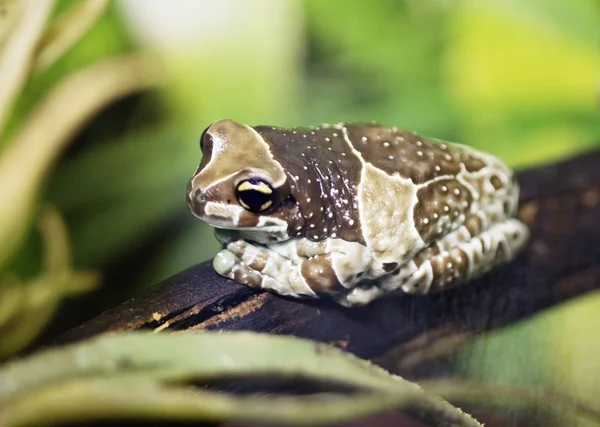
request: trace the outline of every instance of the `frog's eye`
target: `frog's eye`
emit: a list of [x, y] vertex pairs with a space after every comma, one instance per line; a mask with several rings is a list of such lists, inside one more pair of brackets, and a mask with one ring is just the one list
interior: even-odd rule
[[236, 197], [240, 205], [247, 210], [254, 213], [260, 213], [270, 208], [274, 203], [276, 196], [270, 184], [260, 179], [248, 179], [239, 183], [236, 188]]
[[205, 143], [205, 138], [207, 134], [207, 132], [210, 127], [210, 126], [206, 128], [201, 135], [200, 140], [199, 142], [201, 151], [205, 152], [204, 151]]

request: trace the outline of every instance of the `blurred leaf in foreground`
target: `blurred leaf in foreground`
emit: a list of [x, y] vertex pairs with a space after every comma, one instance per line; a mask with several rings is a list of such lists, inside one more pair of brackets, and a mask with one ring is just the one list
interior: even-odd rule
[[[547, 320], [544, 330], [551, 331], [546, 351], [554, 355], [547, 363], [551, 384], [556, 388], [564, 391], [577, 398], [585, 398], [598, 395], [600, 380], [600, 365], [597, 358], [600, 353], [600, 341], [598, 337], [598, 329], [592, 325], [598, 325], [598, 314], [600, 307], [600, 292], [597, 291], [585, 297], [575, 299], [555, 310]], [[585, 419], [581, 419], [576, 423], [570, 424], [574, 427], [589, 427], [596, 425]]]
[[[437, 425], [480, 426], [473, 418], [436, 396], [424, 392], [418, 385], [389, 374], [382, 369], [333, 347], [296, 338], [248, 333], [184, 333], [173, 334], [131, 333], [109, 335], [81, 343], [43, 352], [0, 369], [0, 426], [11, 426], [40, 423], [77, 422], [93, 419], [118, 419], [225, 420], [229, 419], [288, 422], [308, 424], [342, 421], [392, 409], [403, 409], [411, 415]], [[305, 397], [257, 396], [234, 397], [223, 393], [190, 389], [188, 382], [237, 378], [264, 378], [315, 381], [342, 385], [358, 390], [353, 394], [329, 393]]]
[[[322, 424], [356, 419], [368, 415], [398, 409], [431, 425], [458, 426], [482, 426], [470, 416], [436, 395], [440, 392], [451, 398], [478, 400], [486, 404], [496, 404], [500, 401], [523, 401], [530, 407], [556, 405], [600, 421], [600, 410], [582, 402], [537, 390], [515, 389], [449, 381], [427, 381], [425, 389], [332, 346], [292, 337], [242, 332], [187, 332], [173, 333], [132, 332], [106, 335], [80, 343], [45, 351], [0, 368], [0, 426], [11, 427], [26, 424], [72, 422], [103, 419], [190, 420], [233, 420], [309, 424]], [[306, 382], [318, 385], [316, 394], [293, 396], [272, 393], [267, 396], [260, 394], [231, 395], [224, 392], [190, 387], [190, 383], [204, 384], [220, 380], [245, 382], [265, 379], [279, 381]], [[322, 391], [334, 384], [336, 390]], [[339, 390], [354, 390], [350, 394]]]

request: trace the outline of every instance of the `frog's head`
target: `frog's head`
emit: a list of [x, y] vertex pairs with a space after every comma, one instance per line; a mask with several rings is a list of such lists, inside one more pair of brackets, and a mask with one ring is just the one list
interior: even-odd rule
[[290, 187], [281, 164], [274, 159], [268, 145], [253, 128], [230, 120], [220, 120], [208, 127], [201, 136], [200, 145], [203, 155], [202, 161], [188, 185], [187, 192], [188, 207], [194, 215], [216, 228], [240, 231], [242, 237], [262, 243], [286, 240], [292, 235], [293, 231], [302, 227], [302, 218], [299, 213], [297, 204], [291, 195]]

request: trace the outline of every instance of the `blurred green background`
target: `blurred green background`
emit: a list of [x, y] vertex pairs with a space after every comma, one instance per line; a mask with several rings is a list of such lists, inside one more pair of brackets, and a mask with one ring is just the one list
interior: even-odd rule
[[[119, 99], [86, 124], [44, 177], [36, 207], [51, 203], [64, 218], [70, 239], [74, 268], [100, 272], [102, 278], [96, 290], [61, 304], [53, 332], [71, 326], [216, 253], [218, 247], [211, 231], [187, 212], [184, 195], [187, 182], [200, 160], [198, 138], [205, 127], [218, 118], [230, 118], [243, 123], [294, 126], [347, 121], [378, 121], [442, 139], [466, 143], [498, 155], [518, 167], [553, 161], [600, 145], [600, 3], [596, 0], [305, 0], [124, 0], [113, 2], [86, 35], [51, 66], [29, 78], [12, 111], [0, 143], [3, 149], [54, 84], [74, 71], [108, 57], [144, 49], [154, 55], [145, 70], [160, 73], [160, 87]], [[479, 340], [461, 352], [460, 370], [463, 375], [515, 383], [557, 386], [583, 397], [600, 394], [600, 344], [591, 325], [598, 324], [599, 295], [591, 295]], [[4, 270], [23, 281], [40, 273], [42, 242], [34, 227]], [[59, 0], [52, 14], [56, 21], [78, 1]]]

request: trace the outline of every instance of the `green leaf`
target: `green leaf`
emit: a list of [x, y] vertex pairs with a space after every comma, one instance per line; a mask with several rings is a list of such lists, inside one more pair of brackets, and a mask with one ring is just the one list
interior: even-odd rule
[[14, 102], [27, 81], [37, 45], [42, 35], [54, 4], [53, 0], [38, 2], [34, 0], [20, 0], [16, 5], [9, 5], [10, 18], [15, 20], [13, 30], [2, 36], [6, 37], [4, 44], [0, 44], [0, 137], [2, 137], [5, 124]]
[[[80, 422], [89, 420], [132, 419], [154, 421], [162, 420], [177, 421], [190, 421], [197, 420], [212, 421], [235, 420], [279, 423], [283, 422], [310, 425], [332, 423], [359, 418], [375, 413], [398, 408], [399, 402], [404, 396], [360, 394], [351, 397], [321, 396], [308, 398], [272, 397], [233, 397], [222, 394], [188, 390], [180, 388], [158, 386], [154, 383], [141, 380], [119, 381], [96, 378], [88, 381], [75, 381], [39, 389], [24, 398], [13, 400], [4, 412], [0, 409], [3, 418], [2, 426], [6, 427], [64, 422]], [[469, 425], [455, 423], [452, 425]]]
[[[77, 421], [98, 418], [239, 419], [263, 421], [314, 422], [340, 421], [395, 408], [403, 408], [421, 419], [458, 426], [481, 426], [475, 420], [438, 397], [424, 393], [418, 385], [389, 374], [382, 369], [330, 346], [290, 337], [244, 333], [138, 333], [108, 335], [85, 342], [43, 352], [23, 360], [11, 363], [0, 370], [0, 419], [8, 426], [40, 422]], [[232, 397], [218, 393], [193, 391], [181, 382], [239, 378], [241, 377], [323, 381], [359, 388], [359, 394], [343, 395], [329, 394], [307, 398], [261, 397]]]
[[132, 55], [101, 62], [71, 75], [58, 85], [38, 106], [19, 132], [13, 138], [0, 157], [0, 202], [5, 208], [0, 211], [0, 268], [11, 257], [25, 235], [38, 196], [41, 184], [53, 163], [78, 130], [98, 111], [116, 99], [131, 93], [155, 85], [158, 73], [149, 70], [147, 57], [140, 55]]
[[60, 58], [88, 32], [101, 17], [109, 4], [109, 0], [85, 0], [74, 5], [55, 22], [41, 40], [33, 67], [38, 72], [44, 70], [50, 66]]
[[0, 283], [0, 335], [1, 339], [0, 358], [15, 353], [28, 345], [41, 331], [57, 310], [60, 302], [67, 296], [89, 291], [98, 284], [98, 275], [90, 271], [73, 271], [71, 267], [71, 259], [70, 248], [66, 227], [57, 211], [52, 208], [45, 208], [40, 217], [40, 226], [42, 238], [44, 245], [44, 267], [42, 272], [39, 276], [24, 283], [14, 280]]

